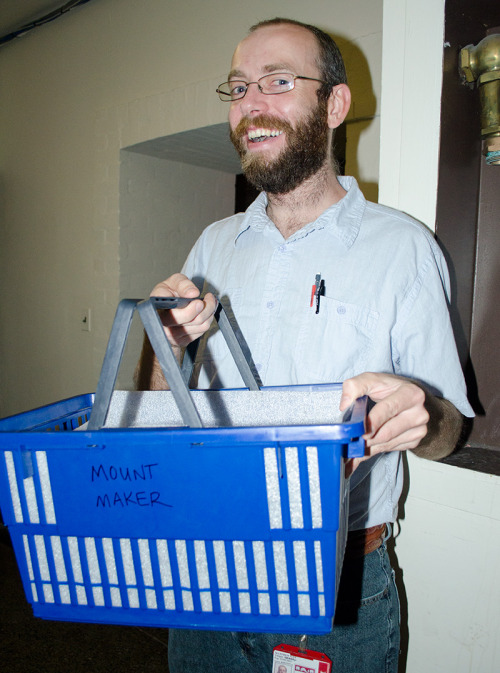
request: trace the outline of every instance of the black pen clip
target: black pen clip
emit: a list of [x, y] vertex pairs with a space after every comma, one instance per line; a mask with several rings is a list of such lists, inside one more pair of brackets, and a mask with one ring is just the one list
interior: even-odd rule
[[319, 283], [316, 284], [315, 299], [316, 297], [316, 308], [315, 313], [317, 314], [319, 313], [320, 305], [320, 299], [325, 293], [325, 283], [320, 274], [316, 275], [317, 280], [319, 275], [319, 279], [320, 277]]

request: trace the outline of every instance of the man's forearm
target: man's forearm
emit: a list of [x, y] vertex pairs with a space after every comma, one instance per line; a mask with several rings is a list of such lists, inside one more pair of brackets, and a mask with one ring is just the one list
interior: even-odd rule
[[[134, 374], [134, 381], [136, 390], [168, 390], [169, 386], [165, 378], [162, 370], [156, 357], [147, 335], [145, 333], [141, 355]], [[171, 347], [178, 360], [180, 359], [182, 349], [179, 347]]]
[[438, 460], [451, 454], [455, 448], [459, 440], [463, 425], [463, 416], [452, 403], [445, 399], [436, 397], [426, 392], [426, 396], [425, 405], [430, 417], [427, 434], [413, 451], [417, 456], [431, 460]]

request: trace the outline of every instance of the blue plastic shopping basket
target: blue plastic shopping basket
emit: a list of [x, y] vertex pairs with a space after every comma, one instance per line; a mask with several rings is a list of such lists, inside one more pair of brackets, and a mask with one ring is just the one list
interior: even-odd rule
[[[343, 468], [345, 458], [362, 455], [366, 400], [358, 400], [346, 418], [334, 423], [205, 427], [187, 385], [189, 367], [179, 368], [163, 333], [156, 309], [180, 306], [182, 301], [152, 299], [144, 301], [124, 300], [118, 309], [96, 394], [76, 397], [0, 421], [0, 503], [4, 522], [9, 528], [26, 595], [35, 615], [45, 619], [186, 628], [320, 634], [331, 630], [347, 528], [348, 487]], [[106, 428], [116, 377], [132, 316], [137, 308], [170, 386], [183, 421], [175, 427]], [[223, 311], [218, 321], [248, 388], [236, 393], [250, 396], [258, 387]], [[309, 396], [318, 392], [339, 396], [340, 384], [303, 387]], [[302, 386], [281, 389], [263, 389], [255, 394], [270, 394], [271, 405], [275, 390], [301, 395]]]

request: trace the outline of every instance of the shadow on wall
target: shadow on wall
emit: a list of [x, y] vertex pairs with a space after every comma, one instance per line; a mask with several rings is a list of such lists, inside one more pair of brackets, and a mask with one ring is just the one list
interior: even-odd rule
[[[337, 133], [339, 150], [345, 136], [345, 155], [346, 173], [355, 177], [363, 193], [367, 199], [374, 202], [378, 202], [378, 183], [370, 180], [368, 176], [378, 175], [379, 143], [375, 151], [360, 160], [360, 146], [361, 136], [367, 133], [375, 131], [373, 127], [374, 123], [379, 117], [379, 111], [377, 107], [377, 100], [374, 89], [372, 75], [366, 56], [357, 44], [342, 37], [331, 34], [339, 47], [345, 62], [348, 81], [352, 97], [350, 111], [344, 123]], [[364, 165], [370, 162], [370, 166]]]

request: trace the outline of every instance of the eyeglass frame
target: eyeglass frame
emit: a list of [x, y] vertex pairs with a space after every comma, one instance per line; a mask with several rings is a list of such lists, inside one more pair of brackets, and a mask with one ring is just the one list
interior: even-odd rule
[[[264, 95], [280, 95], [292, 91], [295, 87], [295, 80], [300, 79], [319, 82], [324, 85], [328, 84], [327, 82], [314, 78], [303, 76], [296, 76], [289, 72], [281, 72], [277, 73], [270, 73], [263, 76], [256, 81], [246, 82], [243, 80], [234, 79], [233, 82], [240, 82], [246, 85], [244, 93], [236, 98], [231, 98], [231, 93], [220, 92], [220, 87], [226, 84], [231, 84], [231, 81], [224, 82], [218, 85], [217, 91], [219, 98], [222, 102], [232, 102], [242, 100], [247, 94], [249, 86], [253, 83], [257, 84], [260, 92]], [[292, 79], [292, 86], [288, 89], [278, 92], [264, 92], [259, 82], [263, 79], [272, 76], [278, 76], [281, 75], [289, 75]], [[222, 98], [221, 95], [229, 96], [229, 98]]]

